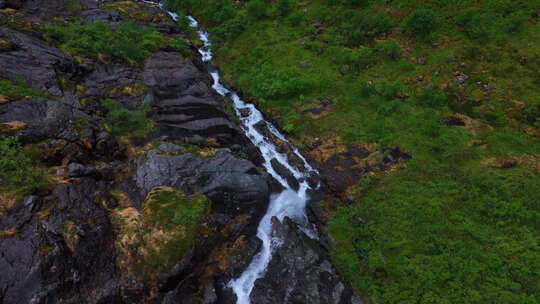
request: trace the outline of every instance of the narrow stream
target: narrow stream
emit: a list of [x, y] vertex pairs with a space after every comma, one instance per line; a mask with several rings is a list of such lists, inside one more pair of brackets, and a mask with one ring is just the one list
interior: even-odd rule
[[[206, 63], [213, 82], [212, 88], [219, 94], [231, 100], [237, 116], [241, 123], [241, 127], [249, 139], [260, 151], [264, 159], [264, 166], [268, 173], [274, 177], [284, 188], [283, 192], [271, 195], [268, 209], [258, 225], [257, 237], [262, 240], [262, 250], [256, 254], [247, 269], [237, 278], [229, 282], [229, 286], [237, 296], [237, 304], [250, 304], [250, 295], [256, 280], [264, 276], [267, 267], [272, 257], [273, 249], [279, 246], [284, 241], [272, 236], [272, 229], [271, 218], [276, 217], [281, 221], [287, 216], [297, 223], [310, 238], [317, 238], [317, 234], [309, 222], [305, 213], [305, 207], [308, 200], [307, 190], [311, 188], [307, 181], [310, 176], [317, 173], [295, 147], [292, 152], [303, 162], [303, 170], [291, 165], [286, 154], [279, 153], [273, 141], [259, 132], [255, 125], [265, 120], [262, 114], [254, 105], [242, 100], [236, 92], [228, 89], [221, 84], [219, 71], [211, 65], [212, 58], [211, 43], [207, 32], [202, 29], [193, 17], [188, 16], [192, 28], [196, 29], [203, 44], [198, 50], [202, 57], [202, 61]], [[292, 188], [285, 179], [276, 172], [270, 163], [274, 159], [291, 172], [299, 184], [298, 191]], [[271, 133], [281, 140], [287, 142], [286, 138], [270, 122], [266, 121], [266, 126]], [[175, 21], [179, 17], [176, 13], [166, 11]], [[147, 1], [143, 1], [154, 4], [165, 10], [163, 4]], [[244, 115], [240, 114], [243, 109]]]

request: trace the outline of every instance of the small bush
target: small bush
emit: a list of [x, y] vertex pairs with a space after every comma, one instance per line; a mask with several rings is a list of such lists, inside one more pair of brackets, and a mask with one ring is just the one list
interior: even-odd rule
[[288, 14], [291, 10], [293, 6], [291, 2], [293, 0], [277, 0], [277, 1], [273, 8], [274, 13], [279, 16], [284, 16]]
[[421, 92], [417, 98], [420, 104], [432, 107], [439, 107], [446, 106], [448, 102], [448, 99], [446, 95], [442, 92], [434, 88], [423, 88]]
[[491, 14], [487, 13], [480, 8], [470, 8], [466, 10], [460, 15], [457, 18], [457, 24], [461, 26], [465, 34], [469, 39], [474, 40], [480, 42], [486, 42], [490, 39], [493, 34], [493, 29], [492, 24], [495, 17]]
[[245, 29], [248, 22], [246, 15], [238, 14], [233, 18], [221, 24], [215, 28], [211, 30], [213, 41], [213, 47], [218, 48], [225, 43], [233, 40], [242, 33]]
[[429, 9], [419, 9], [414, 12], [405, 19], [402, 25], [403, 31], [409, 35], [419, 40], [424, 40], [428, 39], [435, 30], [436, 30], [439, 16], [433, 10]]
[[509, 34], [517, 34], [522, 32], [525, 28], [525, 24], [527, 20], [527, 16], [525, 14], [521, 13], [515, 13], [505, 18], [501, 23], [501, 24], [503, 31]]
[[21, 196], [29, 194], [43, 188], [47, 185], [45, 178], [45, 171], [38, 167], [38, 163], [34, 160], [24, 151], [20, 142], [17, 137], [0, 137], [0, 191], [14, 191]]
[[398, 80], [394, 80], [396, 81], [386, 81], [380, 84], [378, 92], [379, 92], [379, 95], [387, 99], [394, 99], [398, 98], [399, 95], [403, 93], [405, 88], [403, 83]]
[[133, 22], [121, 23], [116, 30], [112, 30], [106, 23], [98, 21], [87, 25], [77, 23], [66, 25], [51, 25], [46, 28], [46, 37], [59, 42], [60, 48], [68, 53], [76, 55], [84, 55], [98, 57], [101, 55], [111, 56], [131, 62], [138, 62], [142, 61], [153, 52], [155, 52], [165, 44], [165, 40], [163, 36], [153, 28], [139, 26]]
[[356, 71], [360, 71], [365, 69], [373, 65], [377, 62], [377, 59], [372, 48], [366, 47], [361, 47], [357, 49], [343, 48], [339, 50], [336, 55], [339, 62], [350, 66], [352, 70]]
[[310, 89], [313, 85], [313, 81], [310, 80], [303, 77], [294, 69], [274, 69], [270, 64], [264, 64], [239, 79], [241, 82], [247, 84], [252, 94], [257, 97], [266, 99], [271, 98], [284, 98], [296, 96]]
[[395, 60], [399, 59], [401, 52], [402, 52], [401, 47], [395, 40], [392, 39], [390, 40], [377, 43], [376, 50], [383, 55], [391, 59]]
[[153, 123], [150, 119], [146, 118], [146, 113], [148, 109], [148, 104], [132, 110], [126, 108], [120, 103], [110, 99], [102, 101], [102, 104], [108, 111], [105, 121], [107, 126], [113, 135], [118, 136], [130, 135], [137, 136], [143, 136], [152, 129]]
[[386, 13], [382, 12], [365, 16], [355, 12], [351, 12], [347, 18], [349, 19], [341, 26], [341, 33], [348, 38], [348, 44], [351, 46], [355, 46], [359, 45], [368, 38], [372, 38], [389, 32], [393, 24], [392, 20]]
[[259, 19], [265, 16], [266, 14], [266, 5], [264, 0], [250, 0], [246, 6], [248, 17], [252, 19]]
[[170, 45], [179, 51], [182, 55], [187, 56], [189, 53], [190, 46], [188, 42], [186, 42], [183, 38], [179, 37], [171, 40]]

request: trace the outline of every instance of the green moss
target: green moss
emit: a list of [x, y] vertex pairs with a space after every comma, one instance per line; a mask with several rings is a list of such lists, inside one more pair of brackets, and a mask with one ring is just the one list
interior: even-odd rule
[[117, 245], [123, 254], [120, 260], [120, 265], [133, 271], [138, 275], [144, 277], [150, 277], [162, 270], [167, 269], [179, 262], [182, 258], [193, 246], [194, 242], [198, 237], [208, 233], [208, 229], [203, 224], [210, 211], [210, 201], [203, 195], [186, 196], [182, 191], [167, 187], [156, 187], [148, 194], [141, 213], [132, 208], [127, 208], [116, 211], [113, 222], [118, 230]]
[[63, 0], [63, 2], [64, 6], [69, 13], [74, 13], [82, 9], [83, 8], [82, 4], [80, 0]]
[[38, 97], [49, 98], [52, 96], [49, 93], [36, 89], [28, 87], [23, 80], [16, 82], [10, 80], [0, 79], [0, 104], [18, 100]]

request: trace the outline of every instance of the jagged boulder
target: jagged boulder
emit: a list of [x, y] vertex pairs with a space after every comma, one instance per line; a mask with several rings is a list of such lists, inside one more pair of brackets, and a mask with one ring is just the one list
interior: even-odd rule
[[54, 140], [49, 142], [59, 154], [58, 159], [69, 155], [83, 162], [91, 159], [108, 158], [119, 156], [122, 152], [115, 138], [99, 126], [94, 118], [75, 108], [59, 101], [37, 98], [12, 102], [0, 105], [0, 123], [18, 122], [21, 127], [3, 132], [4, 134], [20, 136], [24, 142], [39, 142], [47, 139]]
[[272, 232], [275, 237], [284, 241], [274, 250], [274, 254], [268, 266], [264, 277], [256, 281], [250, 297], [252, 303], [265, 304], [309, 303], [314, 304], [363, 304], [361, 296], [347, 285], [338, 274], [330, 262], [328, 254], [318, 241], [310, 238], [291, 220], [287, 217], [281, 222], [276, 218], [272, 218]]
[[30, 87], [37, 88], [58, 96], [63, 95], [62, 87], [59, 83], [59, 74], [69, 75], [76, 72], [76, 66], [73, 61], [72, 58], [39, 38], [6, 26], [0, 26], [0, 39], [9, 41], [16, 46], [9, 51], [5, 52], [0, 52], [0, 78], [15, 80], [24, 79]]
[[143, 196], [154, 187], [161, 186], [170, 186], [192, 193], [201, 193], [206, 195], [216, 204], [218, 209], [230, 209], [229, 214], [241, 213], [247, 210], [258, 210], [258, 214], [265, 209], [269, 194], [267, 182], [259, 173], [257, 169], [250, 161], [237, 158], [225, 151], [216, 152], [214, 156], [206, 158], [192, 153], [187, 153], [180, 147], [174, 148], [170, 145], [166, 145], [150, 151], [138, 161], [137, 169], [134, 177], [135, 181]]
[[94, 202], [99, 196], [99, 187], [93, 179], [85, 179], [80, 184], [60, 185], [55, 188], [53, 195], [45, 200], [32, 196], [0, 218], [0, 249], [0, 267], [2, 271], [0, 278], [0, 298], [4, 304], [33, 303], [111, 303], [118, 299], [118, 285], [116, 281], [115, 254], [112, 229], [107, 212]]

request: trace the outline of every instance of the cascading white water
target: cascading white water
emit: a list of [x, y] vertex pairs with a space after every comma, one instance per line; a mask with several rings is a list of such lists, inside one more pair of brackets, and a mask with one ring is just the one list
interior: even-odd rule
[[[289, 163], [287, 155], [279, 152], [271, 139], [267, 138], [256, 129], [255, 125], [265, 119], [254, 105], [243, 101], [236, 92], [229, 90], [221, 84], [219, 72], [213, 68], [209, 68], [209, 72], [213, 80], [212, 88], [219, 94], [232, 100], [236, 114], [241, 122], [242, 129], [254, 145], [258, 147], [264, 159], [264, 166], [268, 173], [274, 177], [285, 189], [280, 193], [271, 196], [267, 212], [260, 221], [257, 232], [257, 236], [262, 242], [262, 249], [253, 259], [250, 264], [240, 277], [229, 282], [229, 286], [237, 296], [237, 304], [249, 304], [251, 292], [257, 279], [263, 277], [266, 269], [272, 257], [272, 250], [278, 246], [284, 241], [272, 236], [272, 227], [271, 220], [274, 216], [281, 221], [287, 216], [297, 223], [310, 238], [317, 238], [317, 234], [310, 224], [305, 213], [305, 207], [308, 199], [307, 190], [311, 188], [307, 181], [310, 173], [316, 172], [307, 162], [297, 149], [293, 147], [293, 152], [303, 163], [305, 170], [301, 171]], [[189, 15], [190, 26], [196, 29], [203, 44], [198, 50], [202, 57], [203, 62], [210, 63], [212, 59], [211, 43], [207, 32], [201, 29], [197, 21]], [[271, 164], [273, 159], [277, 160], [283, 166], [292, 172], [293, 176], [299, 181], [299, 187], [296, 191], [290, 187], [287, 181], [275, 171]], [[265, 122], [270, 132], [281, 140], [286, 142], [285, 137], [269, 122]], [[166, 11], [174, 20], [178, 20], [178, 15], [163, 8], [163, 4], [150, 1], [143, 1], [155, 4]], [[249, 115], [244, 116], [239, 112], [244, 109], [249, 109]]]
[[[244, 132], [254, 145], [259, 148], [264, 159], [263, 165], [270, 174], [284, 186], [285, 190], [278, 194], [272, 195], [268, 209], [259, 224], [257, 232], [257, 237], [262, 240], [262, 249], [253, 259], [248, 267], [239, 278], [231, 281], [229, 285], [237, 296], [237, 304], [250, 304], [250, 294], [254, 286], [255, 281], [263, 276], [272, 256], [272, 249], [281, 244], [282, 240], [275, 238], [271, 235], [272, 230], [271, 219], [276, 216], [280, 221], [285, 217], [289, 217], [302, 226], [304, 231], [311, 237], [316, 237], [315, 233], [311, 228], [305, 214], [305, 207], [308, 197], [306, 192], [310, 187], [306, 180], [309, 173], [315, 171], [295, 148], [293, 152], [303, 161], [306, 172], [302, 172], [290, 164], [286, 154], [279, 153], [271, 139], [265, 137], [255, 128], [256, 124], [264, 120], [263, 116], [254, 105], [245, 102], [234, 92], [224, 87], [220, 82], [220, 76], [218, 70], [210, 70], [213, 81], [213, 88], [220, 95], [229, 97], [232, 101], [237, 115], [241, 122]], [[195, 19], [190, 16], [190, 26], [197, 29], [199, 35], [204, 44], [199, 50], [204, 62], [210, 62], [212, 58], [208, 33], [201, 29]], [[272, 159], [276, 159], [280, 164], [289, 169], [297, 180], [302, 180], [297, 191], [293, 190], [284, 178], [275, 171], [271, 164]], [[285, 137], [270, 123], [266, 122], [271, 132], [280, 139], [286, 141]], [[249, 115], [243, 117], [239, 111], [243, 109], [249, 109]]]

